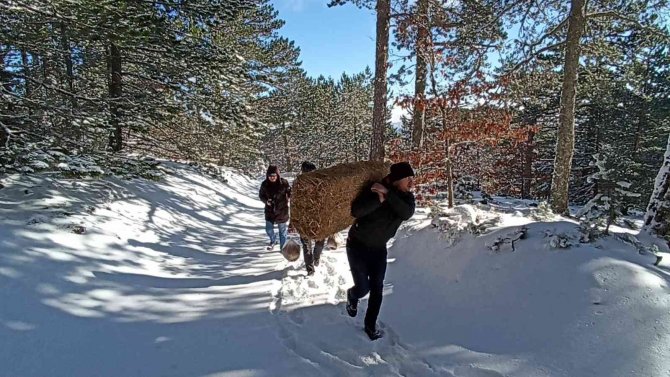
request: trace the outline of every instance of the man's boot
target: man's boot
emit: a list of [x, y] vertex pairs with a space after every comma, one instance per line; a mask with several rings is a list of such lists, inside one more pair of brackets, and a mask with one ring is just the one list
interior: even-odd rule
[[357, 315], [357, 311], [358, 299], [352, 299], [351, 293], [351, 289], [347, 290], [347, 300], [346, 309], [349, 316], [354, 317]]

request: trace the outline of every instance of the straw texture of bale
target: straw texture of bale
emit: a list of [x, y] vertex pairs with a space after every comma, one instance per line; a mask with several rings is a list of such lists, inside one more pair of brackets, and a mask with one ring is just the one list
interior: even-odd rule
[[293, 239], [289, 239], [281, 250], [281, 254], [289, 261], [296, 261], [300, 256], [300, 251], [301, 247], [299, 243]]
[[354, 219], [350, 214], [352, 202], [365, 186], [375, 181], [380, 181], [388, 174], [390, 164], [381, 162], [365, 161], [354, 163], [340, 164], [324, 169], [317, 170], [299, 175], [293, 183], [291, 202], [291, 225], [304, 237], [315, 240], [321, 240], [342, 230], [353, 224]]
[[330, 250], [335, 250], [344, 245], [344, 240], [340, 233], [335, 233], [327, 238], [326, 244]]

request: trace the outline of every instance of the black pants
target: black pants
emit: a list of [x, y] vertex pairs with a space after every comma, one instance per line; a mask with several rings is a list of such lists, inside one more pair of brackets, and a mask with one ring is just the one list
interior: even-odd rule
[[301, 241], [303, 249], [303, 254], [307, 271], [312, 273], [314, 270], [314, 262], [319, 263], [320, 257], [325, 245], [325, 240], [314, 241], [307, 239], [301, 237]]
[[364, 322], [366, 328], [376, 328], [376, 322], [381, 308], [384, 279], [387, 265], [387, 252], [386, 248], [378, 249], [372, 249], [364, 247], [347, 244], [347, 255], [354, 283], [354, 286], [348, 290], [348, 300], [356, 302], [370, 292], [367, 312], [366, 313]]

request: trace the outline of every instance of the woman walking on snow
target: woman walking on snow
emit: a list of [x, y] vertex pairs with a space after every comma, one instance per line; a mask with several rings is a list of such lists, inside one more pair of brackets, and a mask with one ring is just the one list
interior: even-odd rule
[[267, 170], [266, 179], [262, 182], [259, 193], [260, 200], [265, 203], [265, 207], [264, 211], [266, 223], [266, 232], [270, 240], [267, 250], [272, 250], [276, 242], [276, 236], [274, 230], [274, 225], [277, 224], [279, 232], [280, 250], [283, 249], [287, 236], [287, 223], [289, 219], [289, 202], [291, 193], [291, 189], [287, 180], [280, 177], [278, 166], [270, 165]]
[[354, 282], [354, 286], [347, 291], [347, 302], [346, 309], [349, 315], [353, 317], [357, 315], [358, 301], [369, 292], [369, 300], [364, 322], [364, 330], [371, 340], [381, 338], [384, 334], [375, 326], [381, 306], [384, 280], [387, 263], [387, 251], [386, 244], [395, 234], [401, 223], [413, 216], [415, 208], [415, 199], [410, 190], [413, 184], [414, 173], [409, 163], [401, 162], [391, 165], [389, 174], [379, 183], [375, 183], [365, 189], [353, 202], [351, 208], [351, 215], [355, 218], [355, 222], [350, 229], [346, 245], [347, 255]]

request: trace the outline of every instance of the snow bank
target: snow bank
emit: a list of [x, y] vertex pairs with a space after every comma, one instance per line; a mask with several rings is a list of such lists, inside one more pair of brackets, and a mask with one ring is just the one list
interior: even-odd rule
[[393, 289], [385, 301], [382, 318], [402, 339], [404, 343], [413, 345], [417, 355], [435, 370], [444, 370], [459, 376], [458, 365], [469, 365], [477, 370], [465, 375], [498, 376], [658, 376], [667, 374], [670, 367], [670, 301], [668, 285], [670, 269], [653, 267], [654, 257], [640, 254], [634, 248], [615, 237], [607, 237], [594, 244], [577, 244], [567, 249], [553, 248], [550, 234], [579, 235], [578, 224], [559, 218], [555, 221], [528, 223], [528, 238], [516, 242], [516, 252], [510, 249], [494, 252], [487, 247], [494, 239], [518, 229], [518, 222], [508, 225], [514, 218], [503, 214], [503, 224], [491, 233], [478, 237], [466, 238], [450, 247], [440, 240], [441, 236], [434, 228], [412, 229], [398, 238], [391, 253], [395, 260], [389, 267], [387, 282]]

